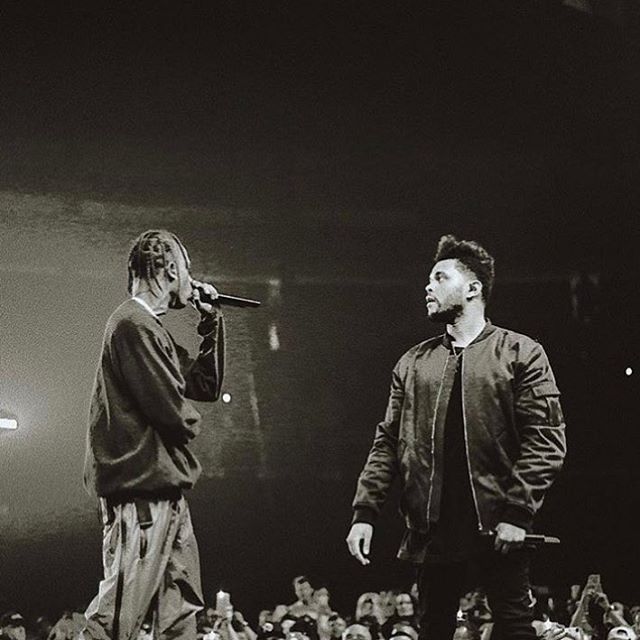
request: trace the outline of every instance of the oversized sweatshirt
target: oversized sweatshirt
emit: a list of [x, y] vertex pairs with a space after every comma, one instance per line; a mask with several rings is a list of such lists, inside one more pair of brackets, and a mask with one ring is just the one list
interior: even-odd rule
[[188, 447], [189, 443], [200, 431], [201, 416], [189, 400], [214, 401], [219, 397], [224, 367], [224, 329], [222, 316], [217, 313], [203, 315], [197, 330], [203, 339], [197, 357], [194, 361], [185, 349], [177, 345], [159, 319], [137, 301], [130, 298], [117, 308], [107, 322], [90, 407], [84, 477], [86, 490], [99, 496], [151, 496], [193, 487], [201, 472], [200, 463]]

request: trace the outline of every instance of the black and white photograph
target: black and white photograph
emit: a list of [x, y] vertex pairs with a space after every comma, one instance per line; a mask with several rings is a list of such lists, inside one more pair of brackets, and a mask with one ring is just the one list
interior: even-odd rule
[[640, 636], [640, 432], [637, 411], [640, 342], [636, 309], [640, 207], [640, 3], [636, 0], [201, 0], [79, 1], [7, 0], [0, 9], [0, 640], [638, 640]]

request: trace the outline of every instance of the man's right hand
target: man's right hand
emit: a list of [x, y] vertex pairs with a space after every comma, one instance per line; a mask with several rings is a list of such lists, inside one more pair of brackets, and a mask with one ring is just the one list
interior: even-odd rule
[[215, 301], [218, 297], [219, 293], [215, 287], [209, 283], [198, 281], [192, 278], [191, 280], [192, 290], [191, 303], [202, 314], [211, 314], [213, 311], [213, 305], [208, 302], [204, 302], [201, 298], [203, 293], [208, 299]]
[[346, 539], [350, 553], [364, 566], [368, 565], [370, 561], [368, 557], [370, 550], [371, 541], [373, 536], [373, 526], [368, 523], [357, 522], [353, 524]]

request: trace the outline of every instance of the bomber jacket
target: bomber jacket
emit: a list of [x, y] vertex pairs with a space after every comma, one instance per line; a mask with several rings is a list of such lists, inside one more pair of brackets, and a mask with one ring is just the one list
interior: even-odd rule
[[[483, 330], [465, 349], [462, 367], [462, 404], [468, 469], [479, 530], [494, 529], [499, 522], [509, 522], [530, 531], [534, 516], [543, 503], [545, 493], [562, 467], [566, 451], [565, 426], [554, 376], [542, 346], [531, 338], [496, 326], [488, 321]], [[394, 478], [399, 475], [402, 483], [400, 510], [408, 530], [424, 533], [438, 520], [441, 492], [445, 417], [456, 369], [455, 357], [450, 350], [450, 337], [445, 334], [420, 343], [405, 353], [394, 367], [389, 399], [384, 420], [378, 424], [367, 460], [358, 480], [354, 502], [354, 521], [373, 522], [385, 501]]]

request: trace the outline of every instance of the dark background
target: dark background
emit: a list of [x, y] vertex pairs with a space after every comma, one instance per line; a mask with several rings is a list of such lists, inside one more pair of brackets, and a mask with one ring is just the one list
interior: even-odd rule
[[[31, 615], [87, 605], [100, 576], [100, 536], [95, 506], [80, 486], [87, 407], [105, 319], [126, 293], [126, 256], [131, 239], [147, 227], [168, 227], [185, 240], [197, 272], [228, 290], [264, 300], [258, 311], [228, 311], [229, 363], [225, 388], [234, 398], [229, 405], [202, 406], [206, 426], [196, 445], [206, 473], [189, 497], [201, 549], [206, 599], [223, 586], [246, 614], [294, 599], [289, 580], [300, 572], [329, 587], [335, 606], [347, 612], [361, 591], [406, 585], [411, 573], [393, 559], [402, 529], [391, 503], [376, 533], [375, 563], [364, 571], [348, 557], [345, 544], [353, 489], [377, 422], [383, 415], [391, 367], [406, 348], [437, 331], [424, 318], [423, 289], [437, 239], [445, 232], [479, 240], [496, 256], [498, 279], [489, 315], [495, 323], [535, 336], [545, 345], [561, 387], [569, 437], [568, 461], [538, 520], [538, 529], [562, 537], [562, 548], [539, 554], [533, 581], [563, 588], [597, 570], [610, 597], [638, 603], [636, 506], [640, 441], [631, 402], [637, 398], [636, 254], [640, 93], [640, 11], [633, 1], [592, 2], [592, 14], [551, 0], [512, 2], [244, 2], [66, 3], [4, 3], [0, 31], [0, 277], [1, 283], [0, 410], [19, 416], [19, 431], [0, 433], [0, 601]], [[193, 348], [192, 315], [185, 311], [167, 320], [181, 340]], [[580, 294], [576, 314], [571, 284], [581, 272], [599, 281], [595, 291]], [[269, 349], [270, 325], [279, 333], [280, 350]]]

